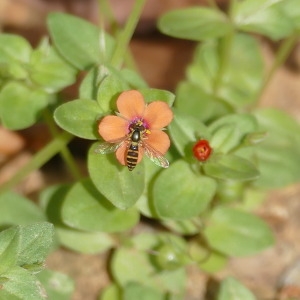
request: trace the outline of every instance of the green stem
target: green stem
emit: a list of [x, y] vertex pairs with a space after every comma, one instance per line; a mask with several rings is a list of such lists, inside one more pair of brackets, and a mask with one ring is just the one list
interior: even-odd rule
[[219, 68], [215, 79], [213, 88], [213, 92], [215, 96], [218, 96], [219, 90], [221, 88], [224, 76], [228, 67], [230, 59], [230, 54], [232, 46], [233, 36], [234, 38], [234, 33], [233, 31], [229, 33], [224, 37], [220, 39], [218, 44], [219, 48]]
[[1, 185], [0, 190], [0, 194], [5, 192], [12, 188], [34, 170], [39, 169], [43, 165], [51, 158], [61, 150], [67, 144], [72, 140], [73, 136], [67, 132], [63, 132], [63, 133], [55, 137], [53, 141], [52, 141], [41, 150], [35, 154], [33, 158], [24, 166], [8, 181]]
[[[69, 169], [70, 173], [74, 178], [76, 180], [80, 180], [81, 178], [81, 174], [74, 159], [67, 146], [66, 145], [61, 148], [60, 153], [61, 156], [65, 162]], [[53, 137], [54, 138], [58, 136], [59, 135], [59, 131], [57, 129], [56, 125], [53, 120], [53, 118], [50, 114], [48, 110], [47, 110], [43, 112], [43, 117]]]
[[120, 68], [125, 57], [128, 46], [137, 24], [140, 18], [140, 16], [146, 0], [136, 0], [130, 16], [124, 28], [120, 33], [118, 36], [117, 40], [117, 44], [111, 60], [111, 64], [116, 68]]
[[286, 39], [281, 45], [275, 56], [273, 63], [271, 67], [266, 75], [258, 92], [257, 95], [256, 99], [259, 99], [267, 86], [272, 78], [277, 69], [284, 63], [290, 54], [297, 42], [299, 37], [296, 33]]
[[107, 21], [112, 34], [115, 35], [115, 33], [119, 31], [119, 28], [118, 23], [117, 23], [110, 5], [108, 1], [109, 0], [98, 0], [99, 14], [99, 20], [101, 29], [105, 30], [103, 29], [105, 28], [101, 25], [104, 25], [104, 20], [106, 20]]
[[[218, 95], [220, 87], [221, 87], [223, 79], [228, 67], [230, 61], [230, 57], [232, 46], [232, 44], [235, 32], [233, 28], [232, 29], [227, 35], [220, 39], [218, 44], [219, 48], [219, 68], [215, 79], [213, 88], [214, 94], [216, 97]], [[229, 5], [228, 14], [229, 21], [232, 21], [233, 15], [233, 11], [235, 4], [235, 0], [231, 0]]]

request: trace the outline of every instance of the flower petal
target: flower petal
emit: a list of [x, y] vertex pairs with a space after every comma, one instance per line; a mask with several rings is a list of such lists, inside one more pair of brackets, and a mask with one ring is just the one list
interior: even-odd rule
[[100, 121], [98, 129], [99, 134], [100, 134], [105, 141], [111, 141], [119, 139], [123, 137], [127, 134], [128, 126], [128, 122], [124, 119], [117, 116], [106, 116]]
[[155, 130], [150, 132], [152, 133], [148, 135], [146, 140], [145, 141], [146, 145], [147, 144], [155, 150], [161, 153], [161, 154], [165, 154], [169, 148], [170, 146], [170, 140], [167, 134], [164, 132], [160, 130]]
[[135, 90], [130, 90], [121, 93], [117, 100], [117, 107], [121, 115], [129, 120], [131, 120], [137, 117], [139, 117], [143, 116], [146, 107], [144, 99], [142, 95], [139, 91]]
[[169, 107], [167, 103], [160, 101], [154, 101], [149, 104], [146, 108], [144, 116], [145, 121], [149, 124], [150, 131], [152, 129], [160, 129], [166, 126], [172, 121], [173, 117], [173, 113], [171, 109]]
[[[125, 166], [126, 164], [126, 160], [127, 148], [128, 144], [126, 143], [125, 142], [122, 146], [117, 149], [116, 153], [116, 157], [119, 162], [123, 165]], [[144, 151], [142, 147], [139, 147], [138, 159], [137, 164], [141, 161], [142, 157], [143, 157]]]
[[124, 143], [122, 146], [117, 149], [116, 153], [116, 157], [119, 162], [123, 165], [125, 166], [126, 164], [125, 156], [127, 151], [127, 143]]

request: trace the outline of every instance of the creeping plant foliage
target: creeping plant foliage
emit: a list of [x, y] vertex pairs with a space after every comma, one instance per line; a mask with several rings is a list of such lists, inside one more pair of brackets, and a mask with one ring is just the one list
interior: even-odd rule
[[[205, 7], [191, 7], [167, 12], [158, 19], [158, 28], [163, 34], [196, 42], [193, 58], [186, 68], [185, 75], [172, 92], [150, 87], [136, 70], [130, 56], [129, 42], [140, 17], [145, 0], [136, 0], [124, 28], [118, 28], [118, 34], [110, 34], [103, 29], [75, 16], [61, 13], [50, 13], [47, 19], [49, 39], [43, 39], [35, 50], [23, 37], [10, 34], [0, 34], [0, 124], [13, 131], [26, 128], [43, 121], [52, 132], [52, 140], [9, 180], [0, 187], [0, 223], [4, 229], [0, 234], [0, 298], [37, 299], [70, 299], [75, 285], [70, 277], [44, 268], [44, 260], [49, 251], [61, 246], [80, 253], [97, 254], [110, 251], [109, 266], [113, 282], [99, 295], [101, 300], [116, 299], [184, 299], [187, 278], [186, 265], [196, 265], [200, 272], [214, 273], [226, 267], [229, 258], [254, 255], [274, 245], [273, 233], [267, 223], [252, 211], [263, 201], [265, 191], [299, 181], [300, 125], [288, 114], [272, 108], [258, 108], [261, 95], [278, 67], [287, 59], [299, 36], [300, 20], [297, 0], [258, 0], [229, 1], [227, 10], [222, 10], [212, 1]], [[55, 185], [41, 191], [38, 205], [11, 191], [21, 179], [50, 160], [57, 153], [61, 154], [73, 178], [67, 183]], [[239, 300], [235, 295], [243, 295], [243, 299], [254, 299], [254, 295], [236, 279], [227, 278], [221, 282], [217, 299]], [[81, 171], [67, 145], [75, 137], [92, 141], [87, 156], [87, 173]], [[281, 44], [270, 69], [266, 68], [257, 34]], [[79, 73], [85, 75], [79, 86], [77, 99], [61, 103], [62, 90], [75, 82]], [[115, 21], [109, 18], [107, 24], [115, 27]], [[109, 7], [99, 1], [102, 10]]]

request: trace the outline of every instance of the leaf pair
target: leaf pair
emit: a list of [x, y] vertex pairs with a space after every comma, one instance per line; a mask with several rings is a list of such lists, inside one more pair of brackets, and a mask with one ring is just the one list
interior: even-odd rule
[[287, 37], [295, 31], [299, 29], [299, 18], [300, 14], [295, 0], [245, 0], [243, 1], [236, 1], [231, 9], [230, 17], [220, 10], [209, 8], [194, 7], [171, 11], [163, 15], [160, 19], [158, 25], [160, 30], [165, 34], [179, 38], [201, 41], [223, 37], [235, 30], [246, 32], [262, 34], [274, 40], [278, 40]]

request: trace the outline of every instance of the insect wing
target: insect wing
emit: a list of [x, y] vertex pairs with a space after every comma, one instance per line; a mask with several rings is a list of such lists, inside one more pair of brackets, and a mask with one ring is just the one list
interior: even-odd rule
[[149, 159], [157, 165], [164, 168], [168, 168], [169, 167], [169, 163], [167, 159], [158, 151], [153, 148], [147, 144], [148, 143], [143, 142], [142, 146], [144, 149], [145, 153], [149, 158]]
[[120, 139], [108, 142], [105, 142], [99, 143], [94, 151], [96, 152], [94, 153], [106, 154], [114, 152], [120, 147], [123, 145], [126, 140], [126, 138], [122, 138]]

